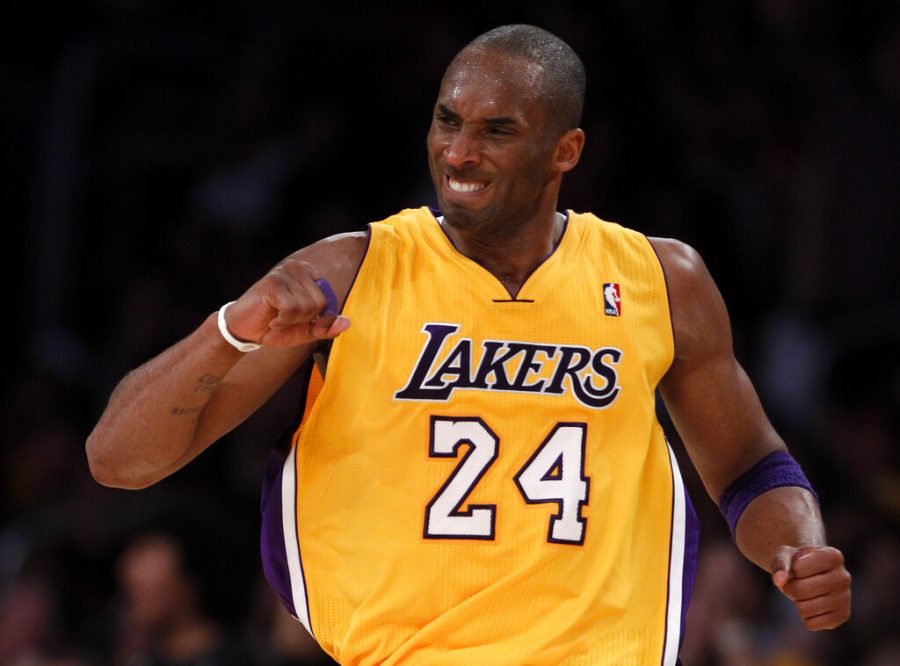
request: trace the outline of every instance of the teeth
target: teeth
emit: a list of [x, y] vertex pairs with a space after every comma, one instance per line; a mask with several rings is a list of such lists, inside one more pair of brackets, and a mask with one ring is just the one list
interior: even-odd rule
[[464, 193], [468, 193], [478, 191], [483, 189], [487, 186], [483, 183], [471, 182], [463, 182], [448, 178], [448, 184], [450, 189], [455, 192]]

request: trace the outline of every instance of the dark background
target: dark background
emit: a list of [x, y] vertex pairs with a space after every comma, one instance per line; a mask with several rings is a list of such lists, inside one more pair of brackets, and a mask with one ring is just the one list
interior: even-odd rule
[[[739, 358], [753, 377], [768, 411], [819, 491], [832, 542], [846, 553], [854, 578], [855, 614], [848, 626], [826, 635], [803, 632], [762, 573], [740, 560], [713, 505], [691, 472], [688, 478], [704, 529], [699, 576], [683, 654], [684, 664], [900, 664], [900, 447], [900, 5], [890, 0], [826, 3], [803, 0], [668, 2], [664, 0], [377, 4], [364, 8], [299, 2], [100, 0], [77, 2], [37, 0], [0, 19], [0, 115], [4, 348], [0, 446], [0, 664], [20, 664], [26, 653], [55, 666], [122, 663], [123, 600], [116, 571], [124, 546], [172, 508], [199, 516], [231, 566], [221, 585], [234, 590], [232, 626], [257, 649], [260, 663], [311, 663], [276, 634], [278, 612], [260, 578], [256, 541], [259, 476], [268, 444], [285, 425], [295, 397], [285, 390], [258, 416], [181, 472], [153, 489], [139, 493], [101, 489], [88, 474], [82, 445], [120, 376], [183, 336], [287, 253], [310, 242], [433, 200], [423, 144], [440, 75], [454, 53], [477, 34], [502, 23], [531, 22], [561, 35], [587, 64], [586, 150], [581, 165], [564, 183], [561, 207], [586, 210], [653, 235], [678, 237], [700, 250], [729, 304]], [[35, 613], [25, 645], [8, 637], [26, 608]]]

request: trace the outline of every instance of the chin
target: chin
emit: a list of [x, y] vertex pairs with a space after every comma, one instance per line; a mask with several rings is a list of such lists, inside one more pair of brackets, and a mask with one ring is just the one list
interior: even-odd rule
[[489, 217], [485, 211], [481, 210], [473, 210], [455, 203], [450, 203], [445, 200], [439, 198], [440, 211], [446, 223], [456, 229], [468, 229], [479, 226], [484, 223], [485, 219]]
[[471, 211], [454, 207], [446, 209], [442, 208], [441, 212], [444, 218], [445, 222], [455, 229], [470, 229], [478, 226], [482, 223], [481, 216], [478, 215]]

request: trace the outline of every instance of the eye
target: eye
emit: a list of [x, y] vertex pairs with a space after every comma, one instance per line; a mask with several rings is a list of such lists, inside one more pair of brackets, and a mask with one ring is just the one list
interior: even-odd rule
[[507, 128], [500, 126], [489, 126], [486, 131], [489, 136], [500, 137], [513, 136], [514, 132]]
[[457, 118], [443, 114], [437, 114], [435, 118], [438, 125], [446, 129], [454, 129], [459, 126], [459, 122]]

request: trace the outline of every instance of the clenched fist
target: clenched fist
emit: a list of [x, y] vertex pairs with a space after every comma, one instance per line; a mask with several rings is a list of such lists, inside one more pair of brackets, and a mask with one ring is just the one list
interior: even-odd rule
[[773, 560], [772, 579], [776, 587], [794, 603], [801, 618], [807, 628], [814, 631], [834, 628], [844, 623], [850, 617], [851, 603], [851, 577], [844, 565], [844, 558], [840, 551], [831, 547], [806, 547], [797, 548], [783, 546], [778, 549]]
[[315, 279], [312, 267], [305, 262], [289, 257], [279, 264], [252, 286], [234, 303], [227, 309], [226, 324], [230, 333], [240, 340], [275, 347], [290, 347], [319, 340], [334, 338], [349, 327], [350, 319], [337, 314], [337, 302], [329, 283], [322, 279]]

